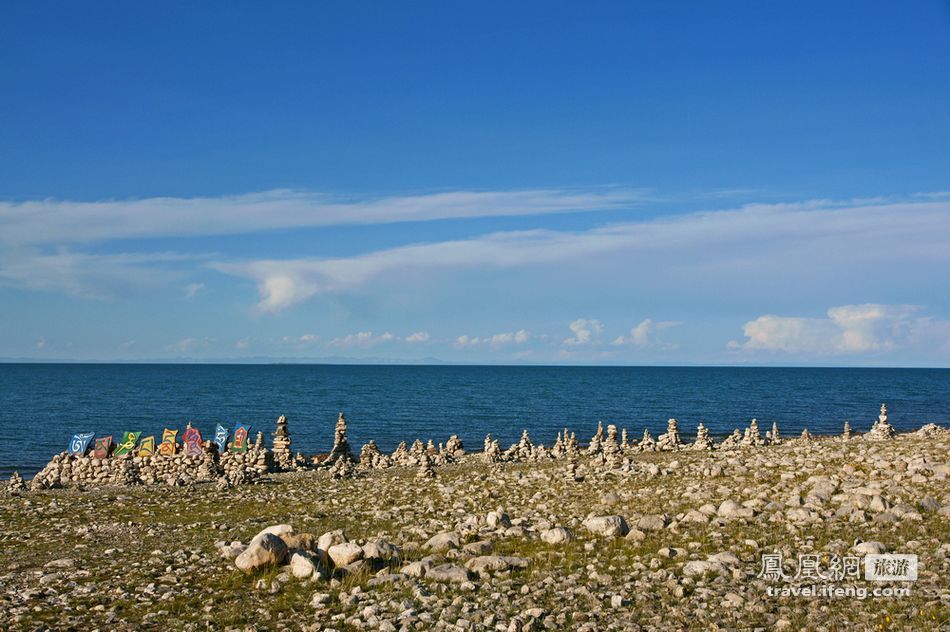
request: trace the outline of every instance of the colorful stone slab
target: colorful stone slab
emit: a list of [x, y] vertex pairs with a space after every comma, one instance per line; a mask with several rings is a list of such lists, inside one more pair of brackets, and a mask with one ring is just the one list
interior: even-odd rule
[[98, 459], [104, 459], [108, 457], [112, 442], [112, 435], [98, 438], [95, 441], [93, 455]]
[[188, 456], [201, 456], [203, 453], [203, 446], [200, 431], [196, 428], [189, 426], [183, 433], [183, 438], [185, 453]]
[[86, 433], [78, 433], [73, 436], [69, 443], [68, 452], [75, 455], [81, 455], [85, 454], [87, 448], [95, 433], [91, 432]]
[[220, 424], [216, 426], [216, 430], [215, 434], [214, 441], [218, 448], [219, 453], [223, 453], [226, 449], [227, 445], [228, 434], [228, 430]]
[[152, 456], [155, 452], [155, 436], [147, 436], [149, 437], [142, 438], [139, 444], [138, 452], [138, 456], [143, 457], [147, 457]]
[[242, 424], [236, 424], [233, 434], [233, 439], [231, 447], [231, 453], [243, 453], [247, 452], [248, 447], [247, 443], [250, 426]]
[[134, 432], [130, 431], [123, 432], [121, 441], [117, 444], [114, 452], [114, 456], [123, 456], [132, 453], [138, 441], [141, 431]]
[[163, 430], [162, 441], [158, 449], [159, 454], [166, 456], [172, 456], [176, 453], [177, 447], [176, 438], [179, 430], [166, 429]]

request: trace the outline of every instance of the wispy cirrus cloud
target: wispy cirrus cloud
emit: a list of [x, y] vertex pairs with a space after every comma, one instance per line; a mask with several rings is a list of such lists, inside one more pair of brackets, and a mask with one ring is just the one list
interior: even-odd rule
[[[383, 275], [413, 270], [449, 275], [453, 271], [550, 266], [561, 263], [606, 261], [635, 270], [681, 270], [692, 267], [700, 277], [729, 267], [737, 274], [762, 274], [759, 270], [780, 265], [786, 272], [790, 263], [827, 264], [829, 270], [847, 266], [882, 265], [894, 262], [950, 263], [947, 236], [950, 232], [950, 201], [880, 203], [864, 201], [856, 206], [827, 201], [812, 201], [799, 204], [747, 205], [735, 210], [701, 212], [649, 221], [620, 223], [578, 232], [546, 230], [498, 232], [469, 239], [409, 245], [342, 258], [300, 258], [218, 262], [211, 265], [221, 272], [255, 280], [260, 294], [259, 310], [275, 313], [315, 296], [354, 291]], [[412, 283], [401, 279], [392, 275], [394, 283]]]
[[537, 215], [608, 210], [630, 206], [644, 197], [641, 191], [612, 188], [583, 189], [540, 189], [513, 191], [456, 191], [417, 195], [374, 198], [357, 198], [294, 190], [276, 190], [232, 196], [185, 198], [163, 197], [88, 202], [48, 199], [19, 202], [0, 201], [0, 243], [20, 245], [65, 244], [137, 238], [242, 234], [284, 229], [341, 225], [380, 224], [447, 219]]

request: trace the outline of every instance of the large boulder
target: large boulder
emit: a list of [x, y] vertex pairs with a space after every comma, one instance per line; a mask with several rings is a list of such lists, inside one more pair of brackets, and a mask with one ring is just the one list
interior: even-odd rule
[[302, 552], [298, 552], [291, 555], [290, 566], [291, 573], [294, 577], [301, 578], [306, 578], [312, 576], [317, 570], [317, 563], [310, 555]]
[[624, 518], [618, 515], [589, 517], [582, 522], [583, 526], [589, 531], [597, 535], [609, 537], [621, 537], [627, 534], [629, 530], [628, 526]]
[[444, 532], [434, 536], [427, 541], [424, 546], [428, 549], [435, 552], [443, 552], [452, 549], [459, 549], [461, 540], [458, 533], [454, 532]]
[[248, 546], [235, 560], [236, 567], [247, 573], [268, 567], [282, 564], [287, 557], [288, 549], [284, 541], [273, 533], [263, 532], [254, 537]]
[[754, 514], [753, 509], [745, 507], [733, 500], [729, 499], [720, 504], [717, 510], [718, 516], [728, 520], [743, 518], [752, 518]]
[[554, 527], [543, 532], [540, 537], [543, 542], [550, 544], [558, 544], [574, 540], [574, 534], [570, 529], [563, 527]]
[[449, 583], [463, 583], [469, 580], [469, 573], [465, 568], [451, 563], [445, 563], [427, 569], [425, 573], [425, 577], [434, 581]]

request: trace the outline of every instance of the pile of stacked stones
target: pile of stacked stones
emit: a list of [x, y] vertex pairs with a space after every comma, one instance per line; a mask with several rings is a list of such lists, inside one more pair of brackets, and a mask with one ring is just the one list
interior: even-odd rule
[[714, 445], [707, 428], [700, 422], [697, 428], [696, 438], [692, 446], [692, 450], [713, 450]]
[[749, 427], [746, 428], [743, 435], [742, 442], [741, 442], [743, 446], [760, 446], [765, 444], [765, 442], [762, 438], [759, 429], [757, 420], [753, 418], [750, 423]]
[[[263, 433], [257, 433], [256, 441], [243, 453], [225, 452], [219, 455], [214, 442], [206, 442], [201, 456], [189, 456], [185, 454], [96, 458], [92, 455], [58, 454], [29, 483], [31, 489], [77, 485], [184, 485], [215, 480], [226, 486], [251, 483], [271, 472], [303, 469], [305, 461], [301, 455], [292, 456], [286, 418], [282, 415], [277, 421], [272, 451], [263, 446]], [[325, 458], [314, 458], [313, 464], [340, 478], [352, 476], [361, 470], [400, 466], [418, 468], [417, 477], [427, 479], [435, 476], [435, 466], [448, 464], [466, 455], [459, 436], [453, 435], [442, 445], [416, 439], [410, 448], [403, 441], [391, 455], [383, 454], [373, 440], [362, 447], [358, 464], [349, 447], [345, 415], [340, 413], [335, 429], [333, 449]], [[625, 429], [619, 437], [617, 426], [610, 423], [605, 431], [601, 421], [585, 452], [607, 472], [630, 468], [629, 451], [677, 450], [687, 447], [681, 440], [676, 419], [669, 419], [666, 432], [654, 441], [646, 428], [641, 442], [629, 441]], [[564, 428], [550, 451], [533, 443], [526, 429], [518, 442], [502, 453], [496, 439], [486, 436], [482, 459], [491, 463], [502, 461], [536, 461], [566, 458], [568, 475], [575, 480], [583, 480], [577, 470], [581, 453], [575, 434]], [[781, 440], [776, 422], [762, 438], [755, 418], [742, 434], [737, 428], [716, 447], [706, 427], [700, 422], [693, 445], [694, 450], [730, 449], [780, 444]], [[896, 430], [888, 423], [886, 406], [882, 405], [880, 417], [865, 438], [883, 441], [894, 436]], [[4, 490], [15, 492], [25, 485], [16, 474]], [[920, 429], [921, 434], [948, 432], [933, 423]], [[847, 441], [852, 435], [850, 424], [845, 422], [842, 438]], [[812, 435], [805, 428], [798, 442], [812, 442]]]
[[684, 447], [679, 434], [676, 419], [668, 419], [667, 432], [659, 437], [657, 441], [657, 448], [661, 450], [678, 450]]
[[873, 425], [870, 431], [865, 435], [868, 440], [877, 441], [892, 439], [896, 433], [894, 427], [888, 422], [886, 405], [882, 403], [878, 419]]

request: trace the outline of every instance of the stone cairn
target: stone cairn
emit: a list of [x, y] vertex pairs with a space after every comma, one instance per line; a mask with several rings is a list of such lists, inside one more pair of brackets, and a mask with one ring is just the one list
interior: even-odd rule
[[674, 418], [668, 420], [667, 432], [658, 437], [657, 444], [658, 449], [663, 450], [677, 450], [682, 449], [683, 445], [678, 431], [677, 422]]
[[631, 447], [628, 437], [628, 433], [626, 428], [623, 428], [621, 432], [621, 442], [620, 447], [622, 451], [627, 452]]
[[697, 427], [696, 438], [692, 446], [692, 450], [713, 450], [714, 446], [713, 442], [709, 434], [709, 431], [701, 421]]
[[803, 430], [800, 436], [800, 441], [804, 443], [810, 443], [813, 441], [813, 437], [806, 427]]
[[334, 443], [330, 453], [322, 464], [331, 466], [341, 459], [353, 462], [355, 461], [349, 446], [347, 438], [347, 426], [344, 413], [340, 411], [335, 428], [334, 437]]
[[13, 471], [4, 489], [5, 492], [9, 495], [18, 495], [26, 491], [27, 487], [23, 479], [17, 471]]
[[753, 418], [750, 423], [749, 427], [745, 429], [742, 441], [742, 446], [760, 446], [765, 444], [765, 441], [762, 439], [758, 425], [757, 419]]
[[877, 423], [876, 421], [866, 436], [867, 440], [877, 441], [886, 440], [894, 438], [896, 432], [894, 428], [888, 421], [886, 405], [882, 403], [879, 417]]
[[286, 416], [282, 415], [277, 419], [275, 432], [273, 434], [273, 446], [272, 450], [274, 463], [278, 469], [286, 471], [296, 469], [293, 455], [290, 449], [291, 441], [287, 427]]
[[359, 462], [360, 467], [367, 469], [383, 469], [392, 466], [392, 459], [381, 452], [374, 440], [370, 440], [368, 443], [363, 445], [360, 451]]
[[766, 432], [766, 443], [769, 445], [777, 445], [782, 442], [777, 423], [778, 422], [773, 420], [772, 429]]
[[602, 449], [602, 443], [604, 439], [604, 430], [602, 421], [598, 421], [597, 429], [595, 434], [591, 439], [587, 451], [588, 455], [596, 455], [601, 453]]
[[639, 445], [640, 451], [642, 452], [653, 451], [657, 451], [657, 444], [652, 437], [649, 429], [644, 429], [643, 437]]
[[604, 460], [604, 465], [609, 469], [619, 469], [623, 464], [623, 453], [617, 439], [618, 433], [617, 428], [613, 423], [607, 426], [607, 434], [602, 444], [602, 452]]
[[484, 460], [489, 463], [498, 463], [501, 459], [501, 453], [498, 440], [496, 439], [492, 440], [490, 434], [487, 434], [485, 439], [483, 455]]
[[416, 478], [420, 480], [433, 479], [436, 477], [436, 473], [433, 467], [432, 459], [428, 452], [425, 452], [421, 460], [416, 476]]
[[742, 436], [738, 428], [735, 428], [732, 434], [726, 437], [719, 445], [720, 450], [736, 449], [742, 445]]
[[852, 437], [852, 429], [849, 422], [846, 420], [844, 424], [842, 436], [842, 440], [849, 441]]
[[452, 456], [454, 458], [460, 458], [465, 455], [465, 450], [462, 442], [457, 435], [451, 435], [445, 445], [445, 453]]
[[356, 469], [356, 465], [353, 460], [344, 458], [338, 458], [330, 467], [329, 472], [332, 478], [337, 479], [345, 479], [353, 477], [357, 473]]

